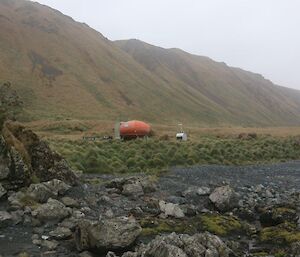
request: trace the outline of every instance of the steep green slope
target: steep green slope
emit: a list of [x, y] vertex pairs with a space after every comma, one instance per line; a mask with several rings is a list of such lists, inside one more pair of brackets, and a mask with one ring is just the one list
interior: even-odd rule
[[136, 41], [111, 42], [102, 35], [85, 24], [79, 23], [55, 10], [31, 1], [19, 0], [0, 0], [0, 82], [10, 81], [24, 102], [27, 119], [49, 119], [66, 118], [111, 120], [122, 119], [143, 119], [149, 122], [175, 124], [179, 121], [193, 125], [283, 125], [300, 124], [300, 98], [286, 89], [275, 86], [258, 75], [231, 68], [221, 63], [214, 62], [208, 58], [191, 55], [176, 49], [167, 50]]

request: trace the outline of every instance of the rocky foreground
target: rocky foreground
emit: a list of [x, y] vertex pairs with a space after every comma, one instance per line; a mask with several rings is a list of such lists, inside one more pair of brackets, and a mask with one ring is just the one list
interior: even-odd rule
[[160, 177], [142, 175], [118, 177], [89, 175], [78, 178], [63, 159], [55, 153], [31, 131], [14, 124], [6, 124], [0, 142], [0, 256], [75, 256], [86, 257], [91, 256], [116, 257], [207, 257], [252, 256], [300, 256], [300, 162], [267, 166], [233, 167], [205, 166], [186, 169], [176, 169]]

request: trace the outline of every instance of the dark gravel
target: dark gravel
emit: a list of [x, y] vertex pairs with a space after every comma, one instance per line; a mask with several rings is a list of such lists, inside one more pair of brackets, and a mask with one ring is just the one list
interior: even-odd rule
[[212, 165], [184, 168], [173, 168], [172, 172], [160, 178], [160, 188], [169, 192], [170, 194], [182, 191], [191, 186], [205, 186], [214, 187], [223, 184], [229, 184], [233, 187], [237, 188], [255, 186], [261, 184], [265, 186], [275, 186], [285, 190], [293, 190], [300, 191], [300, 161], [292, 162], [268, 165], [236, 166], [220, 166]]

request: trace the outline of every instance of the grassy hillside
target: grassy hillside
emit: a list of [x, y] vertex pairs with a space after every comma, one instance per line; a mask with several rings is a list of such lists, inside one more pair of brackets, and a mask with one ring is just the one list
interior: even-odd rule
[[273, 125], [300, 125], [300, 93], [294, 93], [287, 89], [278, 87], [258, 75], [232, 68], [204, 57], [195, 56], [176, 49], [167, 50], [136, 41], [111, 42], [102, 35], [85, 24], [79, 23], [55, 10], [31, 1], [17, 0], [0, 0], [0, 82], [10, 81], [23, 100], [26, 113], [22, 119], [86, 119], [97, 120], [140, 119], [159, 124], [175, 124], [179, 121], [192, 125]]
[[[264, 125], [293, 124], [298, 124], [300, 101], [300, 95], [299, 91], [280, 87], [265, 79], [260, 75], [245, 71], [240, 69], [229, 67], [224, 63], [218, 63], [206, 57], [192, 55], [181, 50], [177, 49], [165, 49], [158, 47], [136, 40], [127, 40], [123, 41], [117, 41], [114, 43], [133, 57], [133, 58], [147, 69], [166, 82], [180, 94], [186, 94], [190, 101], [197, 102], [201, 108], [196, 110], [200, 119], [206, 116], [213, 122], [222, 120], [222, 118], [233, 123], [239, 122], [244, 125], [251, 125], [255, 124]], [[209, 106], [213, 108], [210, 114]]]

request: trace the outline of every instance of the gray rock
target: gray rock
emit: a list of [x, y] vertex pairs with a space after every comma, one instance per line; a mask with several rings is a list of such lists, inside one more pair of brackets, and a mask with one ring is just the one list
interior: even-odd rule
[[182, 196], [186, 197], [193, 196], [202, 196], [209, 195], [211, 191], [210, 188], [206, 187], [189, 187], [188, 189], [183, 192], [182, 191]]
[[101, 252], [102, 251], [110, 251], [108, 250], [116, 251], [124, 249], [132, 245], [140, 234], [142, 230], [140, 226], [134, 218], [121, 217], [113, 219], [105, 220], [99, 222], [94, 222], [87, 220], [82, 220], [76, 229], [75, 236], [75, 240], [78, 251], [93, 249], [97, 249]]
[[68, 219], [62, 220], [64, 221], [59, 224], [62, 228], [63, 227], [70, 229], [72, 231], [74, 231], [77, 225], [77, 220], [74, 219], [74, 218], [70, 218]]
[[90, 252], [86, 251], [85, 251], [81, 253], [80, 252], [79, 257], [93, 257], [93, 256]]
[[113, 218], [114, 216], [114, 211], [113, 213], [112, 209], [109, 209], [105, 211], [104, 216], [107, 218]]
[[0, 211], [0, 228], [4, 228], [9, 226], [13, 224], [13, 218], [11, 214], [5, 211]]
[[8, 197], [8, 201], [10, 205], [13, 209], [19, 209], [24, 207], [25, 206], [23, 201], [21, 200], [25, 197], [25, 193], [24, 193], [20, 191], [17, 192], [12, 194]]
[[[6, 167], [4, 172], [6, 174], [1, 176], [6, 176], [5, 180], [2, 181], [2, 184], [6, 186], [4, 187], [8, 190], [15, 190], [28, 185], [30, 183], [31, 177], [31, 173], [30, 169], [19, 152], [12, 146], [13, 147], [8, 148], [6, 159], [6, 164], [9, 170], [9, 175], [8, 173], [6, 177], [7, 169]], [[1, 147], [1, 143], [0, 141], [0, 145]]]
[[138, 180], [137, 182], [130, 184], [125, 184], [123, 187], [122, 194], [126, 196], [130, 196], [137, 197], [144, 195], [144, 192], [141, 184]]
[[138, 253], [134, 252], [128, 252], [126, 253], [125, 253], [121, 256], [124, 257], [138, 257]]
[[265, 196], [268, 198], [272, 198], [273, 196], [273, 194], [268, 188], [265, 192]]
[[[157, 190], [156, 183], [155, 185], [153, 177], [145, 177], [131, 176], [133, 177], [118, 178], [111, 180], [105, 187], [110, 188], [117, 189], [122, 192], [124, 190], [124, 186], [129, 187], [126, 185], [133, 185], [133, 187], [130, 186], [129, 191], [134, 190], [139, 191], [137, 192], [141, 194], [141, 192], [145, 193], [149, 193], [154, 192]], [[128, 190], [127, 188], [126, 191]]]
[[32, 242], [34, 245], [41, 246], [42, 244], [42, 240], [38, 239], [33, 239]]
[[31, 238], [33, 240], [38, 240], [40, 238], [38, 234], [33, 234]]
[[207, 249], [205, 253], [205, 257], [218, 257], [219, 255], [216, 249]]
[[157, 191], [157, 186], [155, 182], [154, 181], [153, 177], [145, 177], [147, 178], [142, 178], [140, 181], [141, 184], [144, 192], [145, 193], [147, 194], [150, 193]]
[[5, 188], [3, 187], [1, 183], [0, 184], [0, 199], [4, 196], [5, 196], [7, 192]]
[[167, 216], [171, 216], [177, 218], [181, 218], [185, 217], [185, 215], [183, 211], [179, 206], [179, 205], [171, 203], [166, 203], [165, 201], [161, 200], [159, 203], [160, 210]]
[[238, 202], [237, 197], [237, 195], [233, 189], [229, 186], [223, 186], [217, 188], [210, 194], [209, 198], [211, 202], [215, 205], [218, 210], [223, 211], [228, 211], [232, 209], [237, 206]]
[[200, 197], [201, 196], [209, 195], [211, 191], [211, 189], [207, 187], [200, 187], [197, 189], [197, 193]]
[[174, 233], [164, 236], [158, 236], [153, 240], [149, 244], [140, 246], [134, 254], [130, 252], [123, 255], [122, 257], [188, 257], [225, 257], [234, 256], [233, 252], [232, 252], [220, 238], [209, 233], [196, 234], [192, 236], [186, 235], [178, 235]]
[[46, 186], [56, 195], [63, 195], [72, 187], [62, 181], [57, 179], [53, 179], [53, 180], [46, 182], [42, 183]]
[[49, 235], [53, 238], [57, 240], [63, 240], [71, 237], [72, 235], [72, 233], [70, 229], [69, 228], [61, 227], [57, 227], [55, 230], [50, 232]]
[[37, 227], [33, 229], [33, 232], [37, 234], [43, 234], [45, 229], [43, 228], [45, 227]]
[[74, 210], [72, 214], [72, 216], [76, 219], [80, 219], [85, 217], [85, 214], [82, 212], [78, 210]]
[[13, 224], [16, 225], [22, 222], [23, 220], [24, 212], [22, 210], [19, 210], [11, 212], [12, 220], [13, 220]]
[[56, 196], [55, 192], [54, 192], [49, 188], [43, 184], [41, 183], [37, 184], [31, 184], [27, 190], [28, 196], [29, 194], [32, 198], [41, 203], [43, 203], [47, 202], [48, 199], [52, 197], [52, 198]]
[[61, 201], [65, 206], [74, 208], [75, 207], [79, 207], [79, 203], [74, 199], [69, 197], [65, 197], [61, 198]]
[[171, 203], [178, 204], [183, 204], [187, 203], [187, 200], [183, 197], [173, 196], [169, 196], [171, 197], [166, 198], [166, 201]]
[[107, 253], [106, 257], [118, 257], [115, 253], [110, 251], [110, 252]]
[[300, 242], [296, 242], [291, 245], [290, 253], [292, 256], [299, 257], [300, 255]]
[[54, 199], [50, 198], [47, 202], [46, 204], [43, 204], [39, 206], [33, 211], [32, 212], [32, 216], [37, 218], [41, 221], [59, 221], [69, 216], [71, 212], [71, 209], [66, 207], [64, 204]]
[[26, 225], [32, 225], [33, 219], [32, 221], [32, 217], [28, 215], [24, 215], [23, 224]]
[[41, 242], [41, 246], [42, 246], [48, 249], [49, 250], [53, 250], [57, 249], [57, 248], [59, 244], [57, 241], [53, 240], [52, 241], [48, 240], [44, 240]]
[[152, 245], [154, 246], [146, 252], [145, 256], [150, 257], [188, 257], [186, 253], [180, 248], [176, 246], [169, 244], [167, 244], [164, 242], [161, 243], [156, 245]]
[[[9, 168], [6, 163], [5, 164], [2, 160], [1, 162], [1, 157], [0, 160], [0, 180], [3, 180], [8, 178], [9, 172]], [[1, 146], [1, 142], [0, 144]]]

